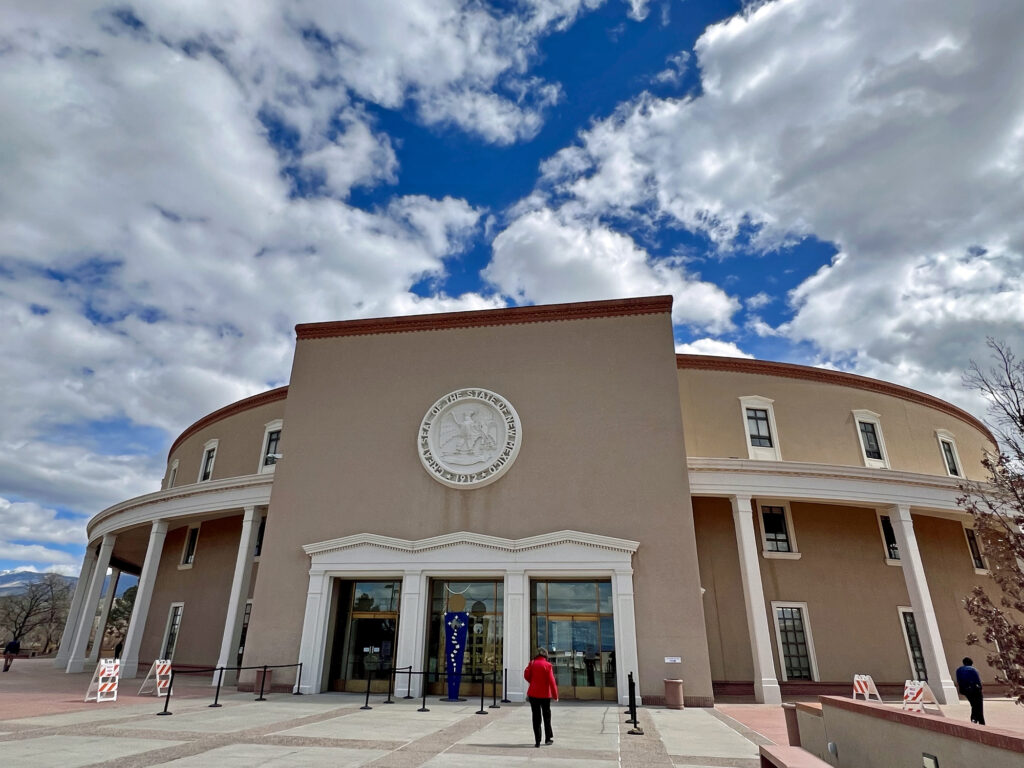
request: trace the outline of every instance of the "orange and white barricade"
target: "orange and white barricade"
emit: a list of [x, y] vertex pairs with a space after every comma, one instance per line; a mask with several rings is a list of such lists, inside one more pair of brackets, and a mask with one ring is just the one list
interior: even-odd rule
[[914, 712], [928, 713], [927, 705], [933, 705], [936, 711], [931, 714], [943, 715], [933, 692], [926, 681], [906, 680], [903, 697], [903, 710]]
[[170, 695], [171, 666], [173, 662], [169, 659], [155, 660], [149, 670], [139, 690], [139, 695], [143, 695], [147, 685], [152, 678], [155, 682], [155, 694], [159, 697], [164, 697]]
[[862, 695], [865, 701], [869, 701], [872, 696], [880, 703], [883, 702], [871, 675], [859, 675], [855, 674], [853, 681], [853, 698], [856, 699], [858, 695]]
[[97, 702], [117, 700], [118, 687], [120, 671], [120, 662], [116, 659], [100, 659], [98, 663], [85, 697], [85, 703], [93, 699]]

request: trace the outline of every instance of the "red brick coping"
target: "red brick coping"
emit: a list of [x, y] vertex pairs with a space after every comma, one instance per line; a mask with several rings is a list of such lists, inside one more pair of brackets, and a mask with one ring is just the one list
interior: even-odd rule
[[179, 435], [172, 445], [168, 453], [168, 459], [180, 445], [186, 439], [202, 429], [218, 421], [238, 413], [273, 402], [286, 399], [289, 386], [285, 385], [235, 402], [206, 415], [195, 422]]
[[[833, 696], [824, 696], [819, 698], [822, 707], [833, 707], [903, 725], [959, 738], [996, 748], [1024, 754], [1024, 737], [1012, 732], [949, 719], [935, 715], [909, 712], [882, 705]], [[798, 710], [818, 714], [805, 704], [797, 704]]]

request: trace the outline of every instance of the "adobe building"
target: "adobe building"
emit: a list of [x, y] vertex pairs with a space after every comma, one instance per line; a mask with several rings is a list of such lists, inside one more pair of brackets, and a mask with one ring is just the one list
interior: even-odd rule
[[[470, 615], [462, 690], [479, 691], [476, 674], [506, 686], [509, 699], [524, 700], [523, 669], [537, 646], [550, 649], [563, 698], [626, 700], [628, 673], [634, 673], [643, 702], [661, 702], [664, 678], [683, 679], [687, 705], [708, 706], [717, 694], [745, 694], [769, 703], [788, 693], [849, 690], [852, 674], [865, 672], [884, 685], [926, 677], [941, 701], [957, 697], [950, 674], [968, 650], [964, 637], [973, 629], [960, 601], [987, 573], [967, 516], [956, 506], [958, 480], [984, 480], [979, 458], [995, 442], [982, 424], [964, 411], [918, 391], [845, 373], [762, 361], [674, 354], [670, 296], [300, 325], [290, 384], [227, 406], [198, 420], [173, 442], [161, 491], [121, 502], [89, 520], [89, 546], [56, 664], [79, 672], [99, 654], [93, 615], [104, 625], [113, 589], [101, 594], [107, 569], [140, 575], [139, 588], [121, 662], [128, 677], [160, 657], [194, 667], [302, 664], [301, 692], [380, 689], [392, 667], [415, 669], [412, 694], [443, 692], [445, 611], [464, 610]], [[294, 669], [273, 679], [291, 686]], [[238, 682], [251, 685], [255, 673], [244, 671]]]

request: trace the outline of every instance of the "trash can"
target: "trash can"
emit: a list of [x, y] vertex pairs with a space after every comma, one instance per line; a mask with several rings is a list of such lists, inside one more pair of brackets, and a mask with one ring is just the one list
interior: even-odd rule
[[668, 709], [684, 709], [683, 680], [679, 679], [664, 679], [664, 691], [665, 707]]
[[782, 703], [782, 707], [784, 711], [788, 739], [790, 746], [800, 747], [801, 743], [797, 717], [796, 705], [791, 703]]

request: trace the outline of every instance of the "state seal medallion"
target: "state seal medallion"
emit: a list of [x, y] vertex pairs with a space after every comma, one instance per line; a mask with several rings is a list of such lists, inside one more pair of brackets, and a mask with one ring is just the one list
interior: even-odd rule
[[417, 450], [424, 468], [438, 482], [453, 488], [468, 489], [480, 487], [496, 481], [511, 467], [519, 452], [522, 438], [520, 419], [514, 407], [503, 397], [491, 391], [477, 388], [463, 388], [439, 398], [428, 410], [421, 423], [417, 440]]

